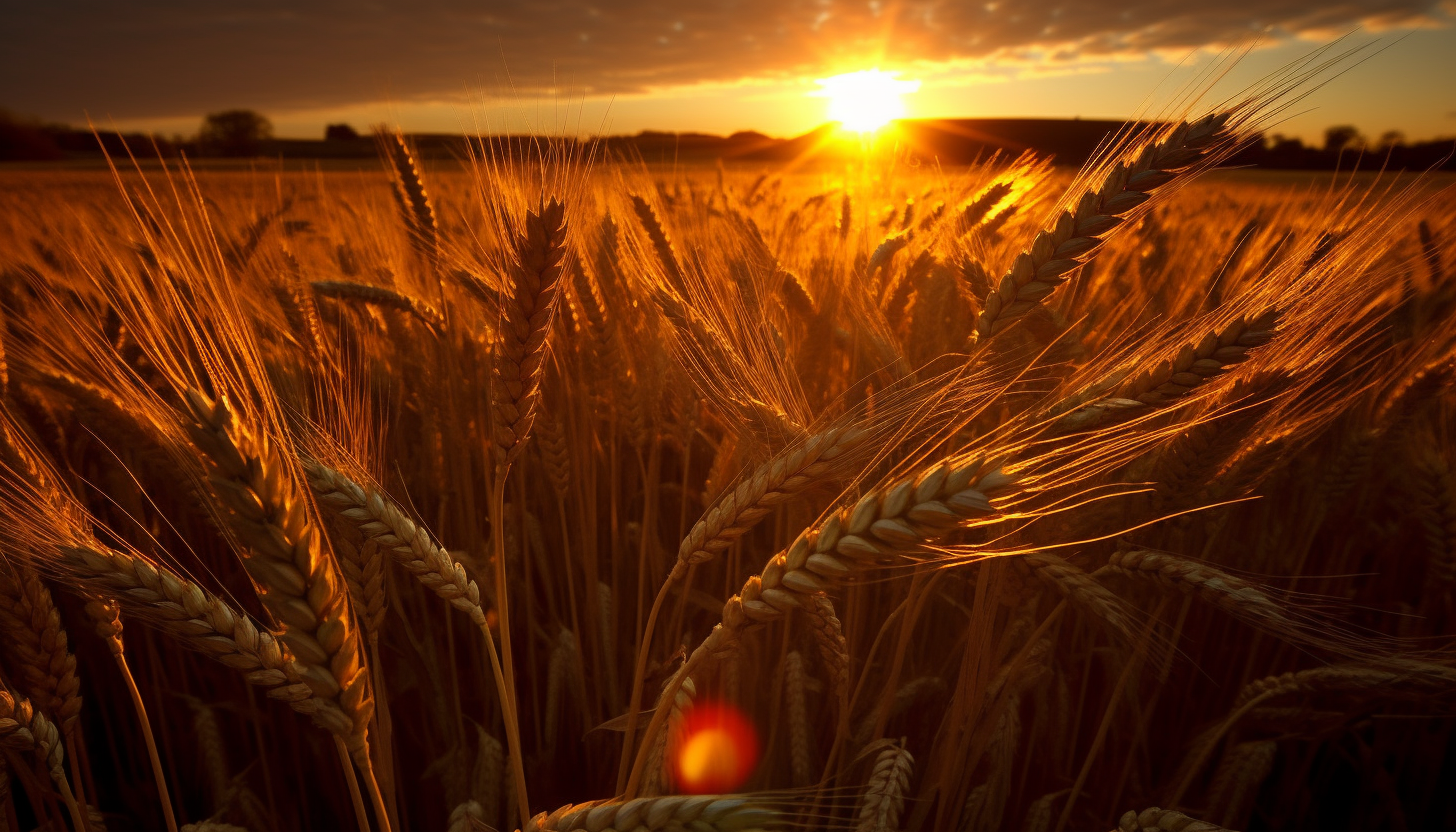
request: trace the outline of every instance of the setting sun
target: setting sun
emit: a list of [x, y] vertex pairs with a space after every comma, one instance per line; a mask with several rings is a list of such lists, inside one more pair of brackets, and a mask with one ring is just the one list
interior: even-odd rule
[[903, 80], [896, 77], [897, 73], [871, 69], [820, 79], [816, 82], [824, 89], [814, 94], [829, 98], [828, 115], [831, 120], [838, 121], [844, 129], [860, 132], [871, 132], [906, 114], [902, 95], [915, 92], [920, 86], [919, 80]]

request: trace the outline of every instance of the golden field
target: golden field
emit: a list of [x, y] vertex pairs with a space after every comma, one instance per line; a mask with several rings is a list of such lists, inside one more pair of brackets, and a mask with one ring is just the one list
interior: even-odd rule
[[[402, 138], [386, 137], [381, 172], [0, 170], [0, 289], [5, 373], [0, 475], [0, 786], [0, 829], [692, 829], [1021, 830], [1436, 829], [1455, 823], [1456, 476], [1453, 432], [1456, 200], [1448, 177], [1207, 172], [1246, 135], [1240, 115], [1226, 113], [1132, 134], [1079, 175], [1027, 156], [946, 170], [884, 154], [801, 170], [653, 166], [583, 158], [543, 140], [537, 154], [419, 166]], [[726, 773], [735, 743], [689, 754], [694, 707], [725, 703], [747, 720], [762, 752], [738, 783]], [[687, 795], [705, 781], [733, 794]]]

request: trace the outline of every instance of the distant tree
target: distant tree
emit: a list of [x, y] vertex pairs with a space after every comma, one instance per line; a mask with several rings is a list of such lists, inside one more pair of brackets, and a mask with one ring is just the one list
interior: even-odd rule
[[1381, 134], [1377, 142], [1377, 146], [1383, 149], [1391, 148], [1405, 144], [1406, 138], [1405, 134], [1401, 131], [1397, 130], [1390, 130]]
[[360, 136], [358, 132], [348, 124], [344, 123], [332, 124], [326, 126], [324, 139], [327, 141], [352, 141], [359, 140]]
[[1349, 125], [1340, 125], [1326, 128], [1324, 148], [1327, 152], [1338, 152], [1348, 149], [1352, 149], [1365, 145], [1365, 140], [1356, 127]]
[[272, 124], [266, 117], [252, 110], [231, 110], [207, 115], [199, 132], [198, 139], [199, 151], [206, 155], [235, 156], [254, 156], [260, 151], [262, 142], [272, 138]]
[[63, 155], [53, 138], [57, 128], [44, 125], [37, 121], [19, 118], [4, 110], [0, 110], [0, 160], [16, 160], [39, 161], [60, 159]]

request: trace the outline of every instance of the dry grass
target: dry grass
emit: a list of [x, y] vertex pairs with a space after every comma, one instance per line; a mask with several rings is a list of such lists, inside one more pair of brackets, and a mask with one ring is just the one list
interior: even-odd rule
[[[109, 830], [162, 828], [169, 809], [183, 829], [1003, 829], [1436, 828], [1450, 820], [1456, 605], [1452, 427], [1456, 294], [1446, 283], [1456, 201], [1437, 181], [1205, 173], [1258, 123], [1261, 101], [1127, 136], [1076, 179], [1030, 157], [951, 170], [905, 167], [872, 155], [839, 169], [670, 171], [578, 158], [544, 138], [527, 159], [481, 154], [458, 170], [423, 165], [397, 137], [383, 137], [383, 176], [320, 175], [7, 173], [0, 192], [1, 432], [0, 707], [0, 826], [59, 828], [99, 809]], [[678, 795], [671, 759], [691, 708], [726, 701], [758, 727], [764, 756], [735, 795]]]

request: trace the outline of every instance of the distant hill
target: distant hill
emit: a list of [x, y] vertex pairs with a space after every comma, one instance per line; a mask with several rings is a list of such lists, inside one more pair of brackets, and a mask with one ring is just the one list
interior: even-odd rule
[[[896, 130], [879, 141], [894, 141], [899, 151], [916, 158], [945, 165], [964, 165], [998, 152], [1015, 154], [1029, 150], [1065, 166], [1080, 166], [1095, 153], [1099, 145], [1129, 124], [1110, 120], [1052, 119], [915, 119], [896, 122]], [[840, 161], [857, 151], [860, 142], [829, 124], [793, 138], [777, 139], [750, 130], [726, 136], [648, 131], [629, 136], [594, 137], [594, 152], [599, 159], [625, 159], [655, 164], [736, 162], [793, 166]], [[152, 153], [200, 155], [194, 142], [153, 142], [149, 137], [101, 135], [57, 125], [45, 125], [0, 119], [0, 159], [79, 160], [99, 158], [103, 148], [113, 155], [124, 155], [127, 147], [146, 156]], [[1306, 147], [1296, 140], [1254, 143], [1229, 162], [1273, 169], [1347, 169], [1356, 165], [1356, 155]], [[338, 139], [278, 139], [261, 141], [259, 158], [302, 160], [358, 160], [360, 167], [374, 165], [379, 153], [372, 137]], [[456, 134], [409, 134], [409, 139], [423, 159], [437, 161], [466, 159], [484, 149], [491, 155], [517, 155], [543, 141], [539, 137], [515, 135], [475, 139]], [[1456, 170], [1451, 139], [1369, 150], [1359, 165], [1365, 169]]]

